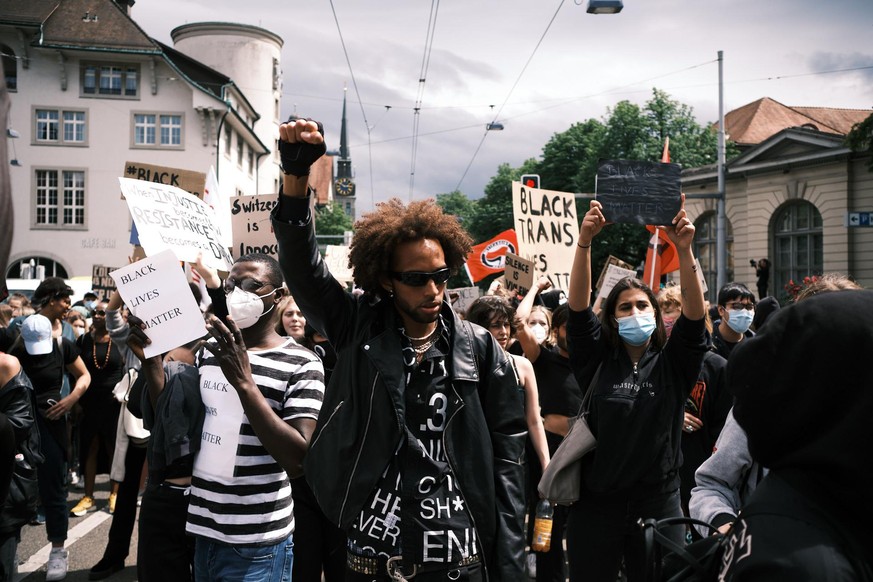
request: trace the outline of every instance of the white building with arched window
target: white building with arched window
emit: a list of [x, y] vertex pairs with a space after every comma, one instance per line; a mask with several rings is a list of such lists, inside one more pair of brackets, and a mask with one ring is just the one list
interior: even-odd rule
[[[873, 111], [785, 106], [767, 97], [728, 113], [725, 117], [726, 138], [738, 144], [742, 153], [727, 163], [725, 175], [727, 230], [727, 281], [742, 282], [755, 291], [756, 275], [750, 261], [766, 257], [772, 262], [768, 294], [782, 300], [787, 299], [784, 287], [789, 281], [826, 272], [838, 272], [850, 276], [862, 286], [873, 289], [873, 226], [849, 225], [850, 212], [873, 212], [873, 174], [870, 154], [853, 153], [844, 145], [844, 138], [853, 125], [867, 118]], [[682, 186], [689, 198], [686, 207], [697, 228], [695, 250], [708, 283], [710, 300], [714, 301], [716, 293], [716, 219], [717, 167], [707, 166], [683, 171]]]

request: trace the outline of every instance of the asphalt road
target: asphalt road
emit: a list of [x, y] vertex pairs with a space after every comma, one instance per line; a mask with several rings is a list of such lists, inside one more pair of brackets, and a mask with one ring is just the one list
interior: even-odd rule
[[[70, 516], [66, 547], [69, 552], [69, 570], [65, 580], [71, 582], [87, 581], [90, 568], [100, 560], [107, 543], [112, 516], [108, 512], [109, 481], [106, 475], [98, 476], [95, 491], [96, 505], [97, 509], [81, 517]], [[46, 564], [50, 550], [50, 545], [47, 540], [44, 525], [25, 525], [21, 532], [21, 541], [18, 547], [19, 573], [15, 581], [41, 582], [45, 580]], [[125, 569], [107, 578], [108, 582], [132, 582], [136, 580], [136, 560], [137, 530], [135, 526], [132, 536], [130, 553], [125, 563]], [[68, 509], [72, 508], [83, 496], [83, 490], [70, 485], [68, 496]]]

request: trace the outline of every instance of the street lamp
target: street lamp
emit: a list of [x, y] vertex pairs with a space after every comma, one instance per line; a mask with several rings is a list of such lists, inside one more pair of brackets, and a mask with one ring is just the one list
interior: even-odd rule
[[620, 12], [623, 7], [623, 0], [589, 0], [587, 10], [588, 13], [595, 14], [615, 14]]

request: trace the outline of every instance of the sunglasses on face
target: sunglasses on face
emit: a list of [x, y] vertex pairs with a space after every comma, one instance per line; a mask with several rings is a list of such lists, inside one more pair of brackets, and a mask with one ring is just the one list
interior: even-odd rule
[[266, 284], [251, 278], [246, 278], [238, 281], [229, 276], [224, 283], [224, 291], [228, 294], [232, 292], [234, 288], [238, 287], [244, 291], [251, 292], [255, 292], [266, 285]]
[[451, 273], [449, 268], [444, 268], [431, 272], [412, 271], [400, 272], [392, 272], [392, 276], [405, 285], [413, 287], [421, 287], [426, 285], [429, 280], [433, 280], [436, 285], [442, 285], [446, 283], [450, 277]]
[[94, 315], [99, 316], [105, 316], [106, 313], [105, 310], [95, 310], [94, 313]]

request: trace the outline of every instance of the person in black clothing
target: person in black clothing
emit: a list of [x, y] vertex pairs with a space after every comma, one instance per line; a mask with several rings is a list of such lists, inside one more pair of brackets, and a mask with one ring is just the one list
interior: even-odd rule
[[[47, 539], [52, 545], [47, 570], [47, 580], [61, 580], [67, 575], [68, 554], [63, 545], [67, 537], [68, 518], [65, 465], [68, 461], [69, 441], [67, 429], [67, 414], [88, 389], [91, 379], [75, 345], [64, 337], [57, 340], [52, 337], [52, 323], [43, 315], [35, 314], [28, 317], [21, 325], [21, 335], [10, 351], [19, 361], [33, 385], [37, 413], [36, 420], [45, 461], [38, 466], [38, 479], [41, 502], [45, 511]], [[75, 378], [75, 384], [69, 395], [62, 397], [63, 374], [68, 370]]]
[[717, 309], [719, 318], [713, 322], [714, 328], [712, 334], [712, 349], [725, 359], [729, 359], [731, 353], [735, 346], [745, 339], [755, 335], [750, 329], [754, 317], [756, 305], [754, 295], [746, 286], [740, 283], [732, 282], [722, 287], [719, 291], [717, 301]]
[[[97, 509], [94, 497], [95, 480], [98, 467], [99, 455], [106, 459], [106, 468], [111, 466], [114, 452], [120, 405], [113, 395], [113, 390], [126, 371], [124, 356], [117, 343], [113, 342], [106, 325], [106, 302], [96, 304], [93, 314], [92, 330], [79, 338], [76, 343], [91, 378], [90, 388], [79, 402], [83, 412], [79, 425], [80, 444], [79, 449], [82, 455], [82, 473], [85, 487], [84, 496], [71, 510], [71, 515], [80, 516]], [[109, 512], [114, 513], [119, 484], [113, 480], [108, 503]]]
[[16, 358], [7, 354], [0, 354], [0, 444], [0, 528], [0, 582], [14, 580], [17, 568], [16, 551], [21, 529], [35, 514], [38, 501], [37, 467], [43, 460], [38, 431], [35, 427], [35, 413], [31, 397], [33, 386]]
[[[679, 489], [680, 446], [685, 403], [698, 377], [707, 347], [704, 323], [705, 305], [691, 248], [695, 230], [684, 209], [684, 194], [681, 208], [670, 227], [661, 227], [677, 248], [680, 266], [680, 283], [684, 297], [681, 313], [668, 340], [655, 294], [643, 283], [633, 278], [621, 279], [604, 301], [599, 319], [591, 309], [591, 243], [606, 223], [601, 204], [595, 200], [583, 219], [571, 274], [568, 302], [570, 311], [567, 333], [570, 361], [580, 386], [592, 389], [588, 421], [598, 447], [582, 460], [582, 493], [579, 501], [570, 508], [567, 539], [571, 581], [615, 582], [623, 557], [629, 581], [640, 580], [645, 576], [638, 522], [641, 517], [658, 519], [681, 516]], [[684, 528], [674, 526], [663, 532], [680, 545], [684, 540]]]
[[[533, 310], [536, 299], [552, 285], [546, 277], [540, 277], [521, 302], [516, 313], [520, 321], [516, 335], [526, 357], [532, 362], [540, 392], [540, 406], [550, 455], [554, 454], [569, 430], [569, 419], [578, 414], [582, 401], [582, 394], [571, 367], [568, 355], [567, 334], [568, 307], [566, 303], [556, 307], [551, 316], [551, 325], [555, 341], [554, 345], [541, 342], [529, 315]], [[567, 575], [564, 541], [568, 509], [565, 505], [554, 506], [552, 530], [552, 542], [547, 553], [535, 552], [536, 568], [536, 581], [541, 582], [563, 582]], [[539, 499], [537, 488], [544, 468], [534, 461], [535, 457], [529, 454], [528, 470], [529, 480], [529, 502], [528, 507], [529, 535], [532, 535], [536, 504]]]
[[763, 300], [768, 294], [768, 289], [770, 273], [770, 261], [766, 258], [762, 258], [756, 262], [753, 258], [750, 261], [750, 265], [756, 269], [758, 300]]
[[727, 367], [727, 382], [736, 399], [733, 415], [747, 434], [750, 454], [770, 471], [743, 508], [727, 540], [724, 565], [719, 579], [731, 582], [815, 580], [828, 581], [873, 581], [873, 497], [869, 494], [873, 473], [869, 450], [873, 437], [873, 374], [868, 360], [873, 351], [873, 290], [846, 290], [820, 293], [780, 310], [759, 333], [736, 349]]
[[309, 168], [325, 151], [322, 129], [315, 121], [294, 120], [279, 127], [283, 176], [282, 191], [272, 221], [286, 282], [310, 324], [324, 334], [339, 353], [305, 463], [305, 474], [325, 514], [349, 533], [347, 580], [398, 580], [413, 575], [416, 582], [455, 579], [477, 581], [516, 581], [524, 577], [523, 467], [526, 432], [523, 391], [518, 386], [507, 356], [489, 332], [460, 319], [444, 296], [448, 278], [461, 267], [473, 243], [454, 217], [443, 213], [433, 201], [416, 201], [406, 206], [396, 199], [382, 204], [358, 222], [349, 253], [355, 281], [365, 294], [352, 295], [331, 275], [317, 249], [307, 188]]
[[[727, 362], [724, 358], [712, 351], [706, 351], [700, 374], [685, 404], [682, 439], [681, 443], [682, 463], [680, 474], [680, 495], [683, 512], [688, 517], [691, 492], [695, 485], [695, 472], [700, 465], [712, 455], [714, 446], [724, 426], [733, 401], [725, 383], [724, 374]], [[669, 339], [676, 320], [681, 315], [682, 297], [678, 286], [668, 286], [658, 294], [658, 301], [667, 333]], [[712, 324], [707, 314], [705, 322], [708, 335], [713, 330]], [[696, 530], [689, 530], [693, 538], [698, 537]]]

